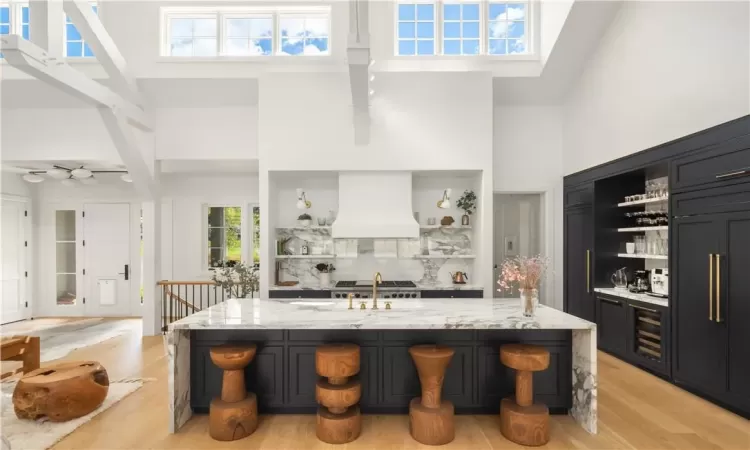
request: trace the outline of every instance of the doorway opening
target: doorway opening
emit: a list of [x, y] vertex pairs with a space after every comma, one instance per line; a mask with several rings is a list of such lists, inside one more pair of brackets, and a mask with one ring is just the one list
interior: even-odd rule
[[[542, 212], [542, 193], [523, 194], [495, 193], [493, 201], [494, 247], [493, 251], [494, 275], [496, 281], [500, 273], [500, 266], [506, 259], [518, 257], [529, 257], [541, 254], [544, 248], [543, 237], [541, 230], [543, 221]], [[515, 298], [520, 296], [517, 286], [511, 286], [511, 289], [498, 292], [498, 286], [494, 285], [494, 298]], [[540, 300], [542, 296], [543, 283], [540, 287]]]

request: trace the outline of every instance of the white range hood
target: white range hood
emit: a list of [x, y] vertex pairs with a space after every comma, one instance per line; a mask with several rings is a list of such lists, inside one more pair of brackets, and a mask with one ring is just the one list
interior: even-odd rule
[[378, 239], [393, 238], [419, 238], [419, 225], [413, 216], [412, 199], [412, 173], [407, 171], [347, 171], [339, 173], [339, 210], [336, 220], [332, 226], [332, 238], [374, 238]]

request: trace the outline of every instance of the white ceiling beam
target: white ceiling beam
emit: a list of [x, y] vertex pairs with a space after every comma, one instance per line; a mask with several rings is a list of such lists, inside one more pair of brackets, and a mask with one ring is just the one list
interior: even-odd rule
[[89, 78], [84, 74], [73, 68], [64, 60], [52, 56], [38, 46], [17, 35], [3, 35], [0, 39], [0, 48], [7, 63], [28, 74], [86, 102], [98, 107], [102, 106], [118, 110], [125, 116], [129, 123], [144, 131], [153, 131], [150, 119], [143, 109], [132, 103], [102, 84]]
[[98, 107], [99, 113], [118, 153], [126, 166], [136, 189], [144, 198], [151, 199], [158, 198], [158, 185], [155, 179], [155, 174], [150, 170], [145, 161], [135, 131], [129, 122], [126, 114], [122, 110], [104, 107]]
[[93, 51], [94, 55], [101, 64], [121, 95], [134, 102], [138, 106], [143, 105], [135, 78], [128, 70], [125, 58], [121, 54], [114, 41], [105, 28], [98, 15], [93, 11], [90, 2], [82, 0], [64, 0], [63, 5], [65, 12], [70, 18], [85, 41]]
[[347, 54], [353, 110], [353, 121], [356, 145], [366, 145], [369, 141], [370, 120], [369, 99], [370, 84], [369, 77], [370, 55], [369, 14], [369, 4], [367, 0], [353, 0], [349, 5], [349, 30]]
[[62, 57], [63, 51], [64, 20], [60, 18], [63, 17], [63, 4], [58, 0], [29, 0], [29, 24], [30, 40], [51, 55]]

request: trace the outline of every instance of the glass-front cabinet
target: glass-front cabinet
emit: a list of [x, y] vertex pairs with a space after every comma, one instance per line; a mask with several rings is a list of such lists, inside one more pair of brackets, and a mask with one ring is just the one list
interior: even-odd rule
[[55, 213], [55, 247], [56, 255], [55, 259], [56, 293], [56, 305], [75, 305], [77, 300], [77, 269], [76, 252], [77, 248], [76, 223], [76, 210], [57, 210]]

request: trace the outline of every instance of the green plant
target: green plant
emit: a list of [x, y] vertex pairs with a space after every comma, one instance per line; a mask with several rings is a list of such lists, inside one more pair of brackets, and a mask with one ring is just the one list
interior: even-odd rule
[[298, 217], [298, 220], [312, 220], [312, 218], [309, 214], [305, 213]]
[[476, 205], [477, 199], [476, 195], [473, 190], [466, 190], [457, 201], [456, 204], [458, 208], [464, 210], [465, 214], [471, 215], [476, 209]]
[[229, 293], [230, 297], [239, 298], [244, 298], [259, 290], [259, 285], [258, 268], [254, 265], [250, 265], [243, 262], [239, 262], [230, 266], [215, 269], [213, 274], [212, 279], [216, 284]]

